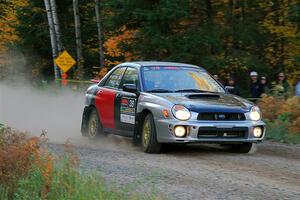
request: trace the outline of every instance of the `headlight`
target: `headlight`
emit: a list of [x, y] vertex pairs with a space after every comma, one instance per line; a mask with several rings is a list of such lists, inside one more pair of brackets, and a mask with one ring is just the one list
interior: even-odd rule
[[172, 112], [175, 117], [176, 118], [180, 120], [187, 120], [191, 117], [191, 113], [190, 112], [187, 108], [182, 105], [174, 105], [172, 109]]
[[256, 121], [260, 120], [262, 116], [260, 110], [257, 106], [253, 106], [250, 110], [250, 114], [248, 115], [250, 115], [250, 119], [254, 121]]

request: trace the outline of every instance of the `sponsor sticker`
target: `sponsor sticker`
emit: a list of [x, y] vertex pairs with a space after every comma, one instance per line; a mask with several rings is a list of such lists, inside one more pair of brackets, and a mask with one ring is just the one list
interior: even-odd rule
[[120, 121], [124, 123], [135, 124], [135, 116], [132, 115], [122, 114], [120, 116]]
[[124, 97], [123, 96], [121, 100], [120, 115], [120, 121], [124, 123], [128, 123], [133, 124], [135, 123], [135, 111], [136, 99], [134, 98]]

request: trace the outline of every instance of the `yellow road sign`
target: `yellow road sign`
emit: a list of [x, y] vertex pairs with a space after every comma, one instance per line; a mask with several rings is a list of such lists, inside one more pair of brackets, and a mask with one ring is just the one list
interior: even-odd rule
[[59, 68], [65, 72], [66, 73], [70, 68], [74, 66], [76, 62], [69, 53], [66, 50], [58, 56], [55, 60], [55, 62]]

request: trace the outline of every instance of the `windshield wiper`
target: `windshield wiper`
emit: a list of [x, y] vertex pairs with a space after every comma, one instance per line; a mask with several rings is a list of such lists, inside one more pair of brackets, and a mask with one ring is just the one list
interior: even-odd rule
[[215, 93], [215, 92], [203, 90], [197, 89], [180, 89], [182, 90], [177, 90], [174, 92], [187, 92], [202, 93], [206, 92], [211, 93]]
[[149, 90], [145, 91], [148, 92], [153, 93], [151, 92], [156, 93], [171, 93], [175, 92], [170, 90], [158, 88], [156, 89]]

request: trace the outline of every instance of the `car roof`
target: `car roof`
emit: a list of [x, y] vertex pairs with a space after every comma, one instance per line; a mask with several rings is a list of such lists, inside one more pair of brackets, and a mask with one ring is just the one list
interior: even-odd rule
[[120, 64], [123, 65], [129, 65], [131, 64], [137, 66], [137, 65], [141, 67], [154, 66], [164, 66], [181, 67], [191, 67], [200, 69], [205, 70], [205, 69], [199, 66], [183, 63], [171, 62], [155, 61], [135, 61], [131, 62], [128, 62]]

